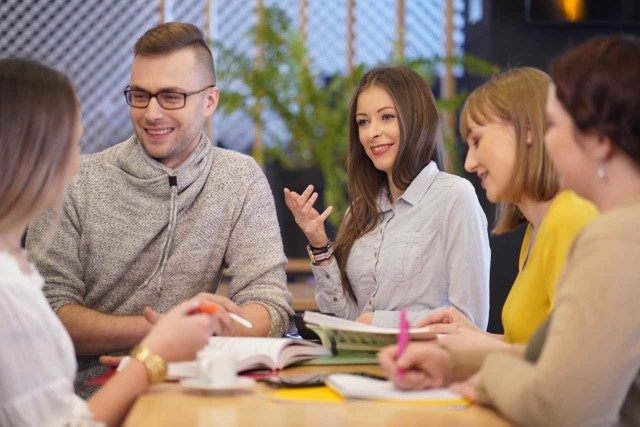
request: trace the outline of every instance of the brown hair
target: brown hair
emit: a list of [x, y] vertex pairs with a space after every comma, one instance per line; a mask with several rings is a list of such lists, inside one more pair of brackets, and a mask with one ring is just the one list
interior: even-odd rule
[[46, 208], [51, 199], [52, 188], [61, 184], [70, 161], [79, 118], [78, 104], [72, 84], [63, 74], [38, 63], [22, 59], [0, 59], [0, 130], [0, 214], [0, 234], [29, 218], [34, 217]]
[[578, 131], [583, 133], [594, 131], [609, 138], [614, 144], [628, 155], [636, 164], [640, 166], [640, 40], [631, 36], [611, 36], [594, 38], [560, 57], [552, 66], [552, 76], [556, 89], [556, 96], [571, 117]]
[[134, 55], [148, 56], [163, 55], [187, 48], [193, 48], [198, 57], [198, 61], [204, 68], [208, 82], [212, 84], [216, 84], [215, 70], [213, 56], [206, 42], [203, 32], [196, 26], [190, 23], [174, 22], [171, 22], [159, 25], [147, 31], [143, 36], [139, 38], [134, 47]]
[[376, 227], [380, 219], [377, 202], [378, 194], [385, 185], [388, 189], [387, 175], [376, 168], [366, 154], [360, 142], [356, 116], [358, 96], [369, 87], [376, 86], [385, 90], [393, 101], [397, 111], [400, 134], [400, 142], [397, 156], [392, 172], [393, 183], [401, 190], [406, 190], [414, 179], [430, 161], [434, 160], [440, 170], [446, 169], [446, 154], [434, 96], [429, 86], [417, 73], [403, 66], [373, 68], [363, 76], [355, 90], [351, 100], [348, 119], [349, 123], [348, 182], [349, 208], [343, 220], [335, 242], [335, 256], [341, 271], [343, 288], [347, 294], [355, 298], [351, 285], [346, 275], [346, 263], [353, 245], [356, 240]]
[[[500, 121], [514, 126], [516, 138], [516, 160], [513, 177], [507, 189], [507, 196], [514, 201], [518, 201], [525, 195], [535, 201], [548, 201], [559, 192], [559, 177], [547, 153], [543, 138], [547, 128], [545, 107], [550, 77], [545, 73], [529, 66], [508, 71], [495, 77], [472, 92], [464, 104], [460, 117], [460, 131], [463, 138], [467, 139], [470, 133], [469, 120], [481, 125], [491, 122]], [[496, 214], [496, 224], [492, 233], [499, 234], [509, 232], [526, 221], [516, 204], [511, 202], [499, 202]], [[526, 143], [530, 134], [531, 144]]]

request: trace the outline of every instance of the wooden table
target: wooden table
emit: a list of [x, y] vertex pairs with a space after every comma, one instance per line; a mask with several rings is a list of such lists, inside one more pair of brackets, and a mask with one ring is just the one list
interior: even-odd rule
[[[219, 427], [251, 427], [273, 426], [278, 427], [319, 426], [362, 426], [366, 427], [385, 426], [389, 427], [402, 426], [485, 426], [498, 427], [510, 425], [493, 411], [475, 405], [463, 410], [447, 410], [413, 404], [401, 404], [366, 401], [339, 403], [308, 403], [275, 401], [269, 397], [271, 389], [263, 383], [258, 383], [253, 389], [225, 394], [205, 394], [187, 389], [176, 383], [164, 383], [152, 387], [137, 400], [124, 423], [124, 427], [192, 427], [214, 426]], [[356, 366], [338, 366], [294, 367], [287, 369], [285, 373], [367, 372], [381, 374], [380, 367], [371, 365]]]

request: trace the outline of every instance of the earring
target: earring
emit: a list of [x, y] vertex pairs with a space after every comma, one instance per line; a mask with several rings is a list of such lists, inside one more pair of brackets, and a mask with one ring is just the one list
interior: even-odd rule
[[598, 178], [602, 179], [602, 180], [606, 179], [606, 172], [604, 164], [605, 163], [601, 161], [598, 166], [597, 173]]

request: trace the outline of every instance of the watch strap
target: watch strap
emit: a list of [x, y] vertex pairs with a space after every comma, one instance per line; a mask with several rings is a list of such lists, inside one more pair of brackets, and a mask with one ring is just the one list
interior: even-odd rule
[[323, 247], [319, 248], [315, 247], [311, 245], [307, 245], [307, 251], [313, 265], [318, 265], [318, 263], [329, 259], [333, 256], [333, 245], [330, 240], [327, 245]]
[[167, 372], [167, 365], [164, 359], [160, 356], [152, 352], [146, 345], [140, 344], [131, 351], [131, 357], [142, 363], [146, 368], [151, 384], [161, 383], [166, 378]]

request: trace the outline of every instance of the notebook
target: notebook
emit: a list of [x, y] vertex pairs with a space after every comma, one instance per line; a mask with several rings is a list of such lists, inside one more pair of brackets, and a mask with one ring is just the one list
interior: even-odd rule
[[[239, 372], [260, 369], [278, 370], [295, 363], [316, 358], [330, 355], [330, 350], [316, 343], [299, 339], [287, 338], [239, 337], [211, 337], [206, 347], [208, 349], [229, 351], [236, 354], [238, 358], [237, 368]], [[198, 366], [197, 361], [190, 361], [169, 363], [167, 375], [168, 379], [194, 378], [198, 376]], [[117, 369], [122, 370], [130, 358], [125, 357]]]
[[[345, 351], [356, 351], [375, 352], [385, 346], [396, 343], [399, 328], [384, 328], [329, 316], [317, 312], [305, 311], [303, 318], [306, 326], [313, 330], [320, 338], [323, 345], [331, 350], [333, 354]], [[411, 340], [427, 340], [437, 338], [437, 334], [428, 327], [422, 328], [413, 328], [409, 330]]]
[[470, 401], [455, 393], [446, 388], [439, 388], [426, 390], [410, 391], [400, 390], [396, 389], [392, 382], [355, 375], [347, 374], [332, 374], [327, 377], [325, 381], [326, 385], [340, 395], [347, 399], [356, 399], [381, 400], [443, 406], [450, 408], [463, 408], [469, 405]]

